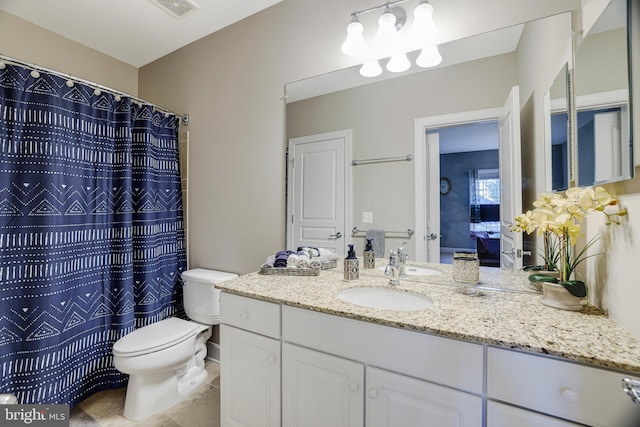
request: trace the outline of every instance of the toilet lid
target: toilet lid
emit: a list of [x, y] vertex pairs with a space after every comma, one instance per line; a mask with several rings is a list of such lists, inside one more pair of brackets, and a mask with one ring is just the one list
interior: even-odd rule
[[199, 329], [197, 324], [178, 318], [168, 318], [135, 330], [121, 338], [114, 344], [113, 351], [114, 355], [130, 357], [153, 352], [172, 346], [189, 338], [197, 333]]

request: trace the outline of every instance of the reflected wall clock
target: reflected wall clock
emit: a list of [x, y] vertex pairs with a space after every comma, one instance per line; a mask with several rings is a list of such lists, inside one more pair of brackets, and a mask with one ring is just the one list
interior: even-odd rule
[[449, 193], [451, 189], [451, 183], [449, 179], [445, 177], [442, 177], [440, 181], [440, 192], [443, 196]]

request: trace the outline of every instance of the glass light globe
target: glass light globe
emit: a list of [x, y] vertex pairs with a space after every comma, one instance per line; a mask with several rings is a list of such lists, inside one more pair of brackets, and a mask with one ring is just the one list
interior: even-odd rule
[[366, 45], [364, 41], [363, 34], [363, 25], [359, 22], [358, 18], [354, 16], [354, 17], [350, 23], [347, 27], [347, 36], [344, 42], [341, 47], [342, 52], [348, 55], [353, 56], [358, 56], [363, 54], [366, 49]]
[[378, 60], [372, 60], [365, 62], [362, 66], [360, 70], [360, 74], [365, 77], [376, 77], [382, 73], [382, 69], [379, 64]]
[[440, 54], [436, 45], [431, 45], [423, 48], [420, 54], [416, 60], [416, 64], [421, 67], [425, 68], [437, 66], [442, 62], [442, 58]]
[[432, 19], [433, 11], [433, 6], [427, 2], [421, 2], [414, 10], [414, 21], [408, 33], [409, 42], [413, 48], [418, 49], [434, 43], [437, 31]]
[[407, 70], [411, 67], [411, 64], [407, 57], [406, 53], [400, 53], [391, 57], [386, 67], [389, 71], [398, 73], [399, 72], [403, 72]]
[[395, 26], [396, 22], [396, 16], [389, 11], [387, 11], [381, 15], [378, 21], [379, 27], [377, 32], [372, 41], [375, 56], [380, 57], [385, 57], [390, 56], [393, 52], [397, 38], [397, 30]]

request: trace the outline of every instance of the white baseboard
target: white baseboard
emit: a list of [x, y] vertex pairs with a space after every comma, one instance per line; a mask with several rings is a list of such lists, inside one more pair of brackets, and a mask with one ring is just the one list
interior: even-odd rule
[[220, 345], [211, 341], [207, 341], [206, 346], [207, 344], [207, 360], [212, 361], [218, 363], [220, 362]]

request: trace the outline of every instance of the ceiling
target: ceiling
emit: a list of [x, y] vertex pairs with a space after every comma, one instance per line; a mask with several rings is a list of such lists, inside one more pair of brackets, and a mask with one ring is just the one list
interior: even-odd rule
[[[70, 0], [0, 0], [0, 9], [53, 32], [115, 58], [135, 67], [143, 66], [186, 45], [280, 2], [281, 0]], [[197, 5], [192, 11], [184, 14], [178, 19], [156, 4], [164, 3], [170, 6], [178, 6], [184, 1]]]

